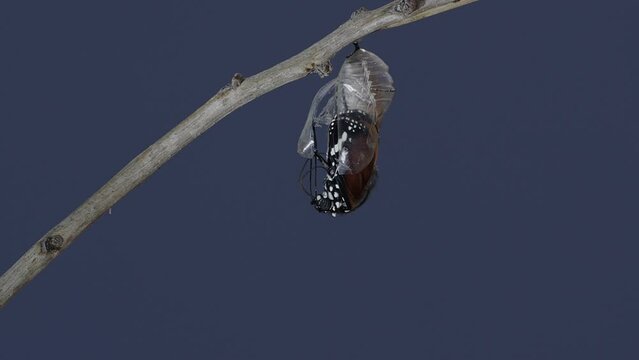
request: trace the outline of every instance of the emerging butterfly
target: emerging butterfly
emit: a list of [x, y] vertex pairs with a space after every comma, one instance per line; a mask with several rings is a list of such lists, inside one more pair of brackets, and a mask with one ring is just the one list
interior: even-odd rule
[[[372, 52], [362, 49], [355, 43], [355, 50], [344, 62], [337, 77], [322, 87], [314, 97], [306, 123], [299, 138], [297, 151], [303, 157], [307, 158], [304, 168], [310, 163], [309, 178], [310, 187], [308, 193], [312, 198], [311, 203], [319, 212], [335, 214], [340, 213], [347, 213], [362, 205], [375, 183], [380, 128], [383, 117], [393, 98], [394, 93], [393, 80], [384, 61]], [[327, 147], [323, 156], [317, 146], [318, 130], [327, 126]], [[317, 190], [317, 169], [326, 173], [322, 192]]]

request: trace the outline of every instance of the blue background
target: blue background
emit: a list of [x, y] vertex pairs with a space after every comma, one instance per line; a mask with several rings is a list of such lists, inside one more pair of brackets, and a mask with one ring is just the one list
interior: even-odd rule
[[[352, 214], [334, 219], [314, 212], [296, 181], [302, 162], [294, 150], [313, 95], [326, 80], [313, 75], [272, 92], [237, 110], [181, 152], [139, 188], [120, 202], [0, 311], [0, 359], [25, 359], [48, 356], [70, 359], [612, 359], [639, 359], [639, 222], [639, 141], [638, 2], [629, 0], [544, 2], [487, 0], [410, 25], [370, 35], [361, 43], [389, 63], [398, 90], [381, 132], [378, 184], [366, 205]], [[208, 99], [237, 72], [252, 75], [299, 52], [338, 26], [360, 5], [375, 8], [386, 1], [162, 1], [36, 1], [5, 1], [0, 7], [0, 227], [0, 272], [9, 267], [28, 247], [101, 186], [126, 163]], [[350, 48], [335, 56], [338, 66]]]

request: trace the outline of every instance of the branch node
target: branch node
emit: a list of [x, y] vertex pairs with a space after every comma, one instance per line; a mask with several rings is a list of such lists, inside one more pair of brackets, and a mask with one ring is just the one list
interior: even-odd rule
[[244, 76], [240, 73], [235, 73], [232, 78], [231, 83], [231, 88], [234, 89], [235, 89], [240, 86], [241, 83], [245, 80]]
[[323, 78], [331, 74], [332, 69], [332, 65], [330, 61], [331, 60], [327, 60], [319, 64], [312, 63], [311, 71], [319, 75], [320, 78]]
[[407, 16], [414, 12], [416, 10], [423, 6], [425, 2], [425, 0], [400, 0], [394, 9], [397, 12], [401, 13], [405, 16]]
[[58, 251], [61, 250], [64, 243], [64, 238], [60, 235], [55, 235], [51, 236], [47, 236], [44, 241], [43, 244], [44, 251], [47, 253], [53, 253]]
[[217, 96], [222, 96], [229, 92], [231, 90], [233, 90], [239, 87], [245, 79], [243, 75], [239, 73], [235, 73], [232, 78], [230, 83], [228, 83], [221, 88], [216, 95]]
[[354, 11], [351, 15], [350, 20], [355, 19], [359, 17], [365, 13], [369, 11], [366, 7], [360, 7], [360, 8]]

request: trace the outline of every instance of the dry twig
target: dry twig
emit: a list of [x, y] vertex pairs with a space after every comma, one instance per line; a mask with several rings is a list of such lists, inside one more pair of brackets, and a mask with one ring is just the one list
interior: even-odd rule
[[324, 38], [302, 52], [275, 66], [251, 77], [245, 78], [236, 73], [230, 84], [225, 87], [187, 118], [136, 157], [79, 207], [37, 241], [0, 279], [0, 309], [19, 291], [77, 238], [80, 234], [128, 193], [149, 177], [161, 166], [192, 141], [231, 112], [258, 97], [283, 85], [306, 76], [310, 73], [317, 73], [323, 77], [330, 72], [330, 60], [339, 50], [353, 42], [375, 31], [403, 25], [461, 6], [471, 3], [477, 0], [396, 0], [375, 10], [360, 9], [354, 12], [350, 19]]

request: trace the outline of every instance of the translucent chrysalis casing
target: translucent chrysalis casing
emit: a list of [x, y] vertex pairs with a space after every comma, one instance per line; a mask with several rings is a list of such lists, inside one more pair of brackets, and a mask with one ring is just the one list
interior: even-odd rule
[[[312, 204], [319, 211], [333, 214], [350, 212], [362, 204], [366, 199], [375, 181], [377, 156], [379, 141], [379, 132], [383, 117], [393, 98], [394, 93], [393, 80], [384, 61], [372, 52], [356, 47], [355, 51], [347, 58], [341, 67], [338, 76], [322, 87], [314, 97], [306, 122], [299, 139], [297, 152], [303, 157], [311, 160], [311, 178], [318, 167], [326, 172], [323, 189], [312, 194]], [[319, 150], [317, 144], [318, 133], [327, 130], [327, 148], [323, 151]]]

